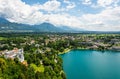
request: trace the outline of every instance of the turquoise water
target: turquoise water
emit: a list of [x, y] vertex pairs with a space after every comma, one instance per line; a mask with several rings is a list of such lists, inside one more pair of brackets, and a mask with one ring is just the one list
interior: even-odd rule
[[63, 68], [66, 74], [67, 78], [68, 79], [120, 79], [120, 53], [118, 52], [107, 51], [103, 52], [99, 51], [87, 50], [73, 50], [65, 54], [61, 55], [63, 60]]

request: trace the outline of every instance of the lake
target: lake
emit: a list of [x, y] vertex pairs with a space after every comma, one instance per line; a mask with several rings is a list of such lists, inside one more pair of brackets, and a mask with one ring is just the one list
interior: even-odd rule
[[65, 74], [66, 72], [67, 79], [120, 79], [120, 54], [119, 52], [107, 51], [102, 52], [102, 51], [86, 50], [73, 50], [65, 54], [61, 55], [61, 56], [63, 60], [63, 67]]

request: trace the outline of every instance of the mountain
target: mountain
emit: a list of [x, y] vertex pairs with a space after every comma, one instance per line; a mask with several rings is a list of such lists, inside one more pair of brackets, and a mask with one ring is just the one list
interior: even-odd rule
[[34, 25], [32, 26], [38, 29], [37, 31], [43, 32], [41, 31], [46, 32], [63, 32], [65, 30], [58, 27], [55, 27], [55, 26], [49, 23], [43, 23], [39, 25]]
[[76, 31], [74, 30], [73, 29], [66, 26], [57, 27], [49, 23], [43, 23], [39, 25], [30, 25], [24, 24], [12, 23], [3, 18], [0, 18], [0, 32], [72, 32]]
[[10, 22], [2, 18], [0, 18], [0, 32], [14, 32], [27, 31], [31, 31], [36, 29], [32, 27], [33, 26], [23, 24], [13, 23]]
[[60, 28], [65, 30], [67, 32], [76, 32], [87, 31], [83, 29], [73, 28], [66, 26], [60, 26]]
[[4, 18], [0, 18], [0, 23], [7, 23], [10, 22], [5, 19]]

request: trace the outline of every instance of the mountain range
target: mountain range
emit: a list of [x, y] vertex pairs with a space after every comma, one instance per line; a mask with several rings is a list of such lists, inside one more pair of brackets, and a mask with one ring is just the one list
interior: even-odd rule
[[9, 21], [3, 18], [0, 18], [0, 32], [77, 32], [77, 30], [70, 28], [67, 26], [61, 26], [57, 27], [52, 24], [48, 23], [44, 23], [37, 25], [33, 25], [21, 24], [9, 22]]

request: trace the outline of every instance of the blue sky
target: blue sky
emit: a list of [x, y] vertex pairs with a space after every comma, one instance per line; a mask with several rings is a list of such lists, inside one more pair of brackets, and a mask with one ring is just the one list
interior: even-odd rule
[[42, 4], [48, 1], [49, 0], [21, 0], [25, 2], [26, 2], [26, 3], [31, 5], [34, 4], [38, 3]]
[[3, 17], [11, 22], [33, 25], [40, 24], [46, 22], [48, 22], [56, 26], [57, 27], [63, 26], [67, 26], [72, 28], [88, 30], [95, 31], [120, 31], [120, 0], [0, 0], [0, 17]]
[[[74, 14], [74, 15], [78, 14], [79, 11], [83, 11], [79, 14], [90, 13], [97, 13], [101, 11], [103, 9], [101, 8], [97, 9], [99, 8], [93, 8], [88, 5], [90, 5], [89, 2], [87, 3], [86, 1], [86, 5], [82, 3], [84, 3], [84, 0], [57, 0], [61, 2], [61, 7], [64, 7], [68, 5], [68, 4], [63, 1], [68, 1], [72, 3], [75, 3], [76, 6], [71, 10], [67, 12], [71, 13], [69, 14]], [[27, 4], [32, 5], [33, 5], [37, 3], [39, 4], [43, 4], [47, 2], [48, 1], [50, 0], [21, 0]], [[96, 0], [91, 0], [91, 3], [92, 1], [95, 5], [96, 4]], [[85, 0], [87, 1], [89, 1], [90, 0]]]

